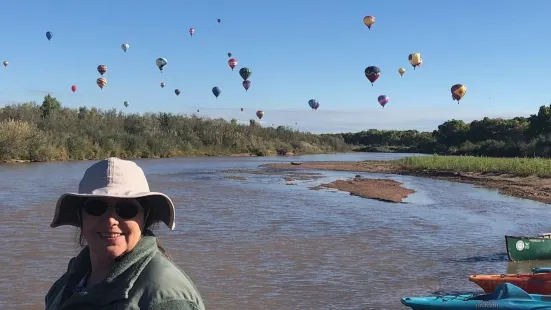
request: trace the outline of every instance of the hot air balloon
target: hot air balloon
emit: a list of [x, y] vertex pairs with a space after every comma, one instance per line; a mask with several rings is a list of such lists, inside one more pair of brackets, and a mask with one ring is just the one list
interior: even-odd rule
[[231, 58], [228, 60], [228, 64], [229, 66], [232, 70], [233, 71], [238, 62], [237, 61], [235, 58]]
[[242, 84], [246, 91], [248, 91], [248, 89], [249, 89], [251, 85], [251, 81], [247, 80], [246, 80], [242, 82]]
[[408, 56], [408, 59], [411, 65], [412, 65], [414, 69], [414, 71], [417, 66], [421, 66], [423, 61], [420, 53], [413, 53]]
[[200, 112], [200, 110], [198, 109], [195, 111]]
[[103, 76], [107, 71], [107, 66], [105, 65], [98, 65], [97, 70], [100, 74], [101, 75]]
[[221, 19], [219, 17], [217, 20], [218, 23], [221, 23]]
[[189, 31], [190, 36], [192, 37], [194, 35], [195, 31], [195, 29], [194, 28], [190, 28]]
[[96, 82], [98, 86], [99, 86], [101, 90], [102, 89], [107, 85], [107, 79], [102, 77], [98, 78]]
[[374, 66], [370, 66], [366, 68], [364, 72], [366, 77], [372, 84], [373, 87], [373, 84], [379, 77], [381, 73], [381, 71], [378, 67]]
[[242, 108], [240, 108], [241, 112], [243, 112], [245, 110]]
[[373, 16], [365, 16], [363, 19], [364, 24], [368, 27], [369, 31], [371, 28], [371, 27], [375, 22], [375, 17]]
[[406, 71], [405, 68], [401, 67], [403, 68], [399, 68], [398, 70], [398, 74], [399, 72], [400, 76], [404, 76], [403, 75], [405, 72]]
[[161, 82], [160, 84], [161, 88], [164, 88], [166, 84], [165, 82]]
[[129, 103], [130, 102], [126, 101], [123, 103], [125, 107], [128, 107]]
[[319, 109], [319, 103], [318, 101], [314, 99], [310, 99], [308, 102], [308, 104], [313, 110], [317, 110], [318, 107]]
[[227, 54], [230, 59], [232, 57], [232, 53], [230, 52], [227, 53]]
[[77, 87], [76, 85], [72, 85], [71, 87], [71, 91], [74, 93], [75, 91], [76, 93]]
[[128, 45], [130, 44], [124, 43], [120, 45], [122, 46], [121, 47], [124, 52], [128, 52], [127, 51], [130, 46]]
[[9, 64], [8, 61], [3, 61], [3, 64], [6, 68]]
[[46, 31], [46, 36], [49, 42], [52, 38], [53, 36], [53, 33], [50, 31], [48, 31], [47, 33]]
[[250, 69], [246, 67], [244, 67], [239, 70], [239, 73], [243, 80], [248, 80], [252, 73]]
[[388, 103], [389, 99], [389, 97], [385, 95], [381, 95], [378, 97], [378, 101], [380, 105], [384, 108], [387, 103]]
[[452, 98], [453, 100], [457, 100], [459, 105], [459, 103], [460, 101], [466, 93], [467, 89], [466, 86], [465, 86], [461, 84], [456, 84], [451, 87]]
[[175, 89], [174, 92], [177, 96], [179, 96], [181, 92], [180, 89]]
[[167, 59], [165, 58], [159, 58], [156, 60], [156, 64], [159, 69], [161, 72], [162, 74], [163, 69], [167, 64]]
[[221, 89], [217, 86], [216, 86], [212, 88], [212, 92], [215, 96], [217, 99], [218, 97], [221, 93]]
[[256, 116], [259, 118], [257, 119], [262, 119], [264, 115], [264, 111], [260, 110], [259, 110], [256, 112]]

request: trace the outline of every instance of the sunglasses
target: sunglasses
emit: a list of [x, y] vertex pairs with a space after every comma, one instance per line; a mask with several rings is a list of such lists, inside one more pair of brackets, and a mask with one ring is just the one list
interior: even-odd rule
[[[119, 201], [113, 206], [117, 215], [121, 218], [126, 220], [131, 219], [137, 216], [139, 212], [139, 206], [131, 202], [122, 200]], [[98, 199], [89, 199], [82, 205], [82, 209], [89, 215], [98, 217], [103, 215], [107, 211], [109, 207], [109, 203], [106, 201]]]

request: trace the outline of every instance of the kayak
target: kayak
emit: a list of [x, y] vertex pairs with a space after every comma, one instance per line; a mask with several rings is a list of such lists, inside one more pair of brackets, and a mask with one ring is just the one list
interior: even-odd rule
[[505, 283], [499, 285], [491, 294], [477, 295], [470, 294], [446, 296], [414, 297], [407, 297], [401, 298], [402, 304], [414, 310], [471, 310], [483, 308], [515, 309], [518, 310], [551, 310], [551, 296], [547, 295], [529, 294], [520, 288], [510, 283]]
[[473, 275], [469, 276], [469, 281], [473, 282], [482, 288], [487, 293], [493, 292], [497, 286], [503, 283], [511, 283], [521, 288], [531, 294], [547, 294], [551, 295], [551, 273], [533, 273], [531, 274], [515, 274]]
[[551, 260], [551, 233], [543, 233], [538, 236], [505, 236], [507, 254], [509, 261], [515, 262], [522, 261], [547, 260]]
[[551, 267], [533, 267], [532, 270], [533, 273], [551, 273]]

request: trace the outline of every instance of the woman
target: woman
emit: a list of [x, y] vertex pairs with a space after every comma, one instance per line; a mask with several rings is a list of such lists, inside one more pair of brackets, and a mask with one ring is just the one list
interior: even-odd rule
[[173, 263], [150, 230], [151, 225], [160, 221], [164, 222], [170, 229], [174, 229], [174, 205], [168, 196], [157, 192], [150, 192], [148, 183], [142, 169], [133, 162], [116, 158], [108, 158], [89, 167], [80, 182], [78, 194], [70, 193], [62, 195], [57, 202], [54, 218], [50, 226], [54, 228], [63, 225], [71, 225], [79, 228], [81, 238], [87, 245], [78, 255], [70, 260], [67, 271], [52, 285], [45, 298], [46, 310], [69, 309], [174, 309], [201, 310], [205, 309], [201, 296], [188, 276]]

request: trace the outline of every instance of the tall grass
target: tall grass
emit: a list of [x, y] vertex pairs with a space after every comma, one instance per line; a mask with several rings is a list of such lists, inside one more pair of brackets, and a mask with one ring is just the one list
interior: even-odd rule
[[551, 177], [551, 159], [535, 158], [499, 158], [485, 157], [463, 156], [414, 156], [400, 159], [395, 162], [410, 170], [423, 170], [446, 171], [469, 172], [510, 174], [517, 176], [528, 176], [533, 175], [541, 177]]

